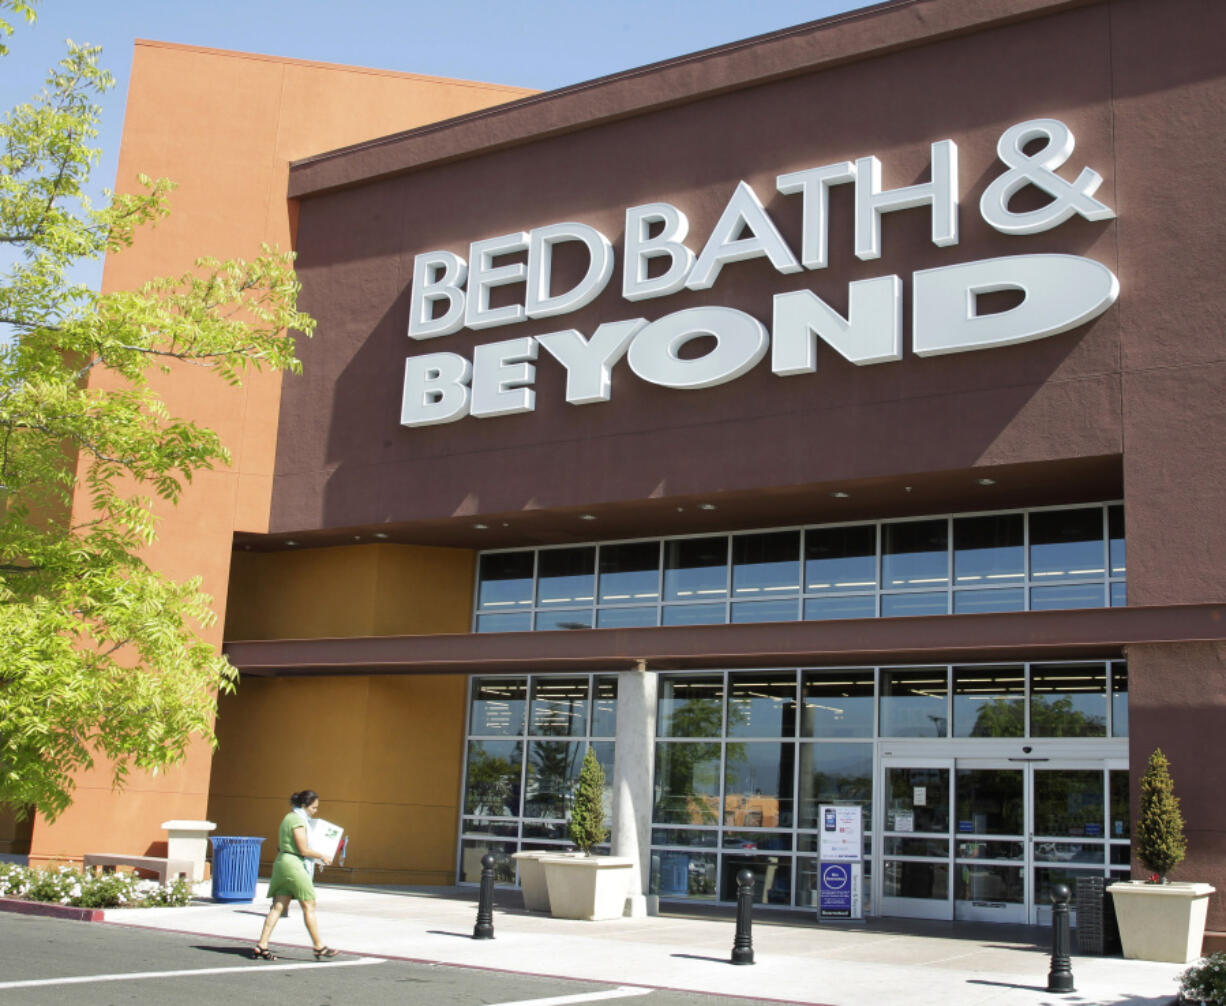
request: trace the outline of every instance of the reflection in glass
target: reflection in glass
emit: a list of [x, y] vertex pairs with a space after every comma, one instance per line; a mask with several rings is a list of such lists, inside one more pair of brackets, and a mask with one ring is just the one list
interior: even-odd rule
[[735, 672], [729, 675], [729, 720], [727, 734], [732, 737], [789, 738], [795, 736], [796, 681], [795, 673], [765, 671]]
[[1037, 737], [1106, 737], [1106, 681], [1105, 664], [1086, 665], [1048, 665], [1032, 668], [1031, 683], [1031, 735]]
[[544, 549], [539, 552], [537, 576], [537, 604], [542, 605], [591, 603], [593, 599], [593, 588], [595, 565], [595, 546], [572, 548]]
[[724, 693], [723, 676], [719, 674], [663, 676], [659, 678], [657, 729], [660, 737], [719, 737], [723, 730], [723, 701]]
[[561, 852], [566, 851], [568, 847], [572, 848], [569, 837], [569, 830], [566, 822], [559, 820], [541, 820], [537, 821], [523, 821], [522, 836], [525, 840], [530, 839], [551, 840], [565, 844], [559, 846], [545, 845], [539, 842], [525, 842], [523, 846], [525, 850], [536, 848], [544, 848]]
[[785, 531], [765, 533], [736, 535], [732, 537], [733, 577], [733, 594], [738, 599], [755, 599], [797, 593], [800, 585], [800, 531]]
[[946, 672], [944, 666], [926, 669], [886, 670], [882, 671], [882, 689], [880, 703], [880, 735], [887, 737], [947, 737]]
[[955, 899], [962, 901], [985, 901], [1021, 904], [1024, 900], [1024, 883], [1023, 868], [979, 863], [959, 863], [956, 870]]
[[725, 848], [738, 849], [757, 849], [775, 851], [792, 851], [792, 836], [791, 832], [767, 831], [741, 831], [725, 830], [722, 834], [722, 843]]
[[1129, 733], [1128, 706], [1128, 676], [1127, 665], [1122, 663], [1115, 663], [1111, 665], [1112, 677], [1112, 736], [1117, 737], [1127, 737]]
[[949, 802], [950, 770], [945, 768], [926, 768], [907, 766], [888, 768], [886, 775], [886, 816], [885, 825], [886, 831], [949, 834]]
[[954, 553], [955, 581], [959, 584], [1008, 584], [1022, 581], [1025, 575], [1024, 534], [1024, 519], [1022, 514], [999, 515], [959, 518], [954, 520]]
[[810, 598], [804, 600], [804, 620], [828, 620], [854, 618], [871, 618], [876, 617], [877, 606], [876, 595], [869, 594]]
[[949, 578], [948, 547], [948, 521], [934, 520], [888, 523], [883, 526], [882, 573], [883, 588], [920, 587], [946, 584]]
[[597, 675], [593, 681], [593, 701], [591, 735], [595, 737], [614, 737], [616, 733], [617, 692], [618, 682], [616, 675]]
[[528, 747], [528, 759], [525, 788], [524, 817], [566, 819], [572, 790], [577, 778], [583, 750], [583, 743], [574, 741], [530, 741]]
[[719, 822], [717, 811], [720, 787], [720, 743], [661, 741], [656, 744], [654, 822], [664, 824], [714, 825]]
[[1113, 582], [1109, 584], [1110, 602], [1110, 607], [1121, 607], [1127, 605], [1127, 584], [1121, 581], [1119, 582]]
[[486, 854], [491, 854], [495, 857], [494, 870], [494, 877], [496, 885], [514, 885], [516, 876], [515, 862], [511, 857], [517, 850], [517, 844], [514, 840], [501, 842], [482, 839], [463, 839], [461, 843], [461, 859], [460, 878], [461, 882], [480, 883], [482, 871], [481, 861]]
[[1130, 823], [1130, 794], [1128, 770], [1110, 770], [1109, 775], [1110, 801], [1110, 837], [1114, 839], [1131, 838]]
[[1114, 577], [1121, 577], [1126, 575], [1126, 547], [1124, 517], [1124, 506], [1116, 504], [1108, 507], [1108, 524], [1110, 575]]
[[653, 828], [651, 841], [653, 845], [678, 846], [684, 846], [706, 848], [716, 848], [718, 832], [711, 830], [684, 828]]
[[788, 621], [797, 621], [798, 601], [794, 598], [773, 600], [733, 603], [731, 617], [732, 623], [746, 623]]
[[754, 875], [754, 904], [787, 905], [791, 903], [791, 858], [765, 855], [751, 856], [724, 855], [720, 877], [720, 900], [736, 901], [738, 889], [736, 877], [742, 869], [749, 869]]
[[1038, 587], [1032, 588], [1030, 592], [1030, 610], [1063, 610], [1077, 608], [1097, 608], [1105, 606], [1103, 583], [1088, 583], [1084, 584]]
[[533, 678], [529, 723], [529, 734], [544, 736], [584, 736], [586, 732], [588, 685], [587, 677], [560, 678], [551, 676]]
[[858, 737], [872, 738], [874, 730], [874, 675], [871, 669], [804, 672], [801, 688], [802, 704], [801, 736], [825, 738]]
[[1104, 785], [1103, 772], [1096, 770], [1058, 770], [1036, 769], [1034, 773], [1034, 831], [1035, 835], [1102, 837], [1104, 814]]
[[953, 614], [970, 614], [988, 612], [1021, 611], [1025, 606], [1025, 591], [1021, 588], [1007, 588], [1003, 589], [959, 590], [954, 593]]
[[947, 900], [949, 892], [949, 864], [942, 863], [888, 860], [884, 863], [882, 893], [884, 897], [936, 900]]
[[1030, 514], [1030, 549], [1031, 579], [1037, 582], [1088, 577], [1102, 577], [1104, 573], [1103, 511], [1101, 507], [1036, 511]]
[[758, 741], [757, 743], [727, 744], [723, 820], [724, 826], [773, 828], [792, 826], [792, 803], [795, 745]]
[[601, 546], [599, 554], [599, 603], [642, 603], [646, 601], [654, 602], [659, 599], [659, 579], [660, 541], [646, 541]]
[[[1052, 905], [1051, 894], [1054, 885], [1063, 884], [1072, 891], [1076, 891], [1078, 878], [1103, 878], [1103, 868], [1091, 869], [1076, 869], [1072, 868], [1044, 866], [1034, 868], [1035, 905], [1046, 907]], [[1127, 878], [1112, 878], [1109, 882]]]
[[593, 613], [591, 609], [577, 610], [564, 609], [540, 611], [536, 614], [536, 620], [535, 627], [537, 631], [551, 631], [585, 629], [591, 629], [593, 620]]
[[1025, 699], [1025, 669], [1021, 666], [1003, 667], [958, 667], [954, 669], [954, 737], [1020, 737], [1024, 735]]
[[717, 893], [716, 872], [717, 854], [675, 851], [664, 851], [652, 856], [651, 891], [663, 898], [684, 898], [700, 900], [715, 900]]
[[665, 541], [664, 579], [666, 600], [699, 600], [726, 596], [728, 588], [728, 537], [714, 537]]
[[877, 583], [877, 535], [875, 525], [857, 525], [844, 527], [810, 529], [805, 532], [805, 591], [810, 592], [873, 590]]
[[891, 594], [883, 594], [881, 598], [881, 617], [905, 617], [931, 615], [942, 615], [948, 612], [948, 595], [943, 591], [938, 592], [914, 592]]
[[1021, 769], [957, 769], [956, 776], [955, 812], [958, 832], [982, 835], [1023, 835], [1024, 800], [1023, 793], [1023, 773]]
[[653, 607], [616, 607], [599, 609], [597, 613], [597, 628], [616, 628], [654, 626], [658, 624], [658, 608]]
[[532, 602], [532, 587], [534, 563], [534, 553], [530, 551], [484, 554], [480, 556], [478, 606], [482, 609], [503, 609], [514, 606], [530, 606]]
[[[816, 907], [818, 903], [819, 865], [817, 858], [799, 857], [794, 861], [797, 874], [796, 903], [797, 907]], [[866, 852], [862, 866], [862, 889], [861, 896], [863, 913], [867, 916], [872, 914], [871, 899], [872, 880], [871, 875], [872, 864], [871, 855]]]
[[523, 731], [527, 690], [526, 679], [517, 677], [473, 678], [469, 733], [478, 736], [519, 736]]
[[884, 854], [889, 856], [948, 857], [949, 853], [949, 840], [923, 837], [914, 838], [890, 836], [885, 836], [883, 844]]
[[1104, 859], [1104, 847], [1102, 843], [1068, 843], [1039, 841], [1034, 843], [1034, 858], [1036, 862], [1049, 863], [1091, 863], [1102, 864]]
[[612, 820], [613, 787], [614, 771], [615, 741], [592, 741], [589, 745], [604, 773], [605, 783], [602, 800], [605, 813], [605, 827], [611, 827]]
[[956, 855], [959, 859], [996, 860], [1022, 860], [1024, 853], [1024, 846], [1021, 841], [1013, 842], [995, 840], [991, 841], [981, 841], [977, 840], [965, 841], [956, 842]]
[[820, 826], [820, 805], [825, 804], [860, 805], [863, 809], [863, 823], [865, 832], [872, 818], [872, 774], [873, 748], [871, 743], [801, 743], [800, 750], [799, 808], [798, 826], [802, 828], [815, 828]]
[[469, 741], [466, 773], [464, 813], [489, 817], [511, 817], [520, 815], [520, 791], [522, 760], [522, 741]]
[[726, 622], [726, 606], [722, 603], [715, 604], [678, 604], [665, 606], [662, 615], [662, 624], [666, 626], [722, 624]]
[[532, 627], [532, 614], [526, 611], [521, 613], [488, 614], [478, 615], [477, 620], [477, 633], [530, 631]]

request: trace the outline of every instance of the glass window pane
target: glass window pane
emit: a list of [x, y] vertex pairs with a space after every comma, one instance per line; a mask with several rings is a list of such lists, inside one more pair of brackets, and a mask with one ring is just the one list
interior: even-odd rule
[[1023, 770], [1019, 769], [959, 769], [956, 773], [955, 805], [958, 832], [980, 835], [1023, 835], [1024, 821]]
[[717, 846], [718, 832], [714, 830], [683, 828], [653, 828], [651, 840], [653, 845], [697, 847], [702, 848], [713, 848]]
[[532, 626], [532, 612], [525, 612], [498, 614], [484, 614], [477, 617], [477, 633], [530, 631]]
[[592, 737], [614, 737], [616, 733], [617, 692], [618, 680], [616, 675], [600, 675], [594, 678], [594, 694], [591, 731]]
[[1088, 665], [1047, 665], [1032, 668], [1031, 689], [1031, 735], [1037, 737], [1106, 737], [1106, 681], [1105, 664]]
[[978, 863], [959, 864], [955, 872], [955, 898], [960, 901], [985, 901], [1021, 904], [1024, 900], [1024, 868]]
[[662, 624], [666, 626], [724, 624], [726, 620], [726, 606], [722, 603], [716, 604], [700, 604], [666, 605], [662, 612]]
[[654, 606], [649, 607], [630, 607], [626, 608], [616, 607], [599, 609], [597, 613], [597, 628], [614, 628], [656, 626], [658, 622], [658, 609]]
[[722, 675], [687, 675], [683, 676], [661, 676], [658, 686], [658, 706], [657, 729], [660, 737], [720, 737], [723, 730], [723, 705], [724, 687]]
[[798, 828], [820, 828], [820, 808], [821, 804], [858, 805], [863, 808], [863, 825], [866, 832], [872, 819], [872, 785], [873, 747], [871, 743], [855, 742], [801, 743], [800, 750]]
[[729, 677], [729, 690], [727, 736], [733, 737], [788, 738], [795, 737], [796, 675], [792, 672], [748, 671], [731, 673]]
[[726, 754], [726, 772], [723, 822], [724, 826], [776, 828], [792, 826], [792, 811], [795, 745], [791, 743], [754, 742], [750, 743], [728, 743]]
[[733, 592], [736, 599], [756, 599], [798, 593], [800, 584], [800, 531], [786, 531], [757, 534], [736, 535], [732, 537]]
[[1108, 508], [1108, 529], [1110, 556], [1110, 575], [1114, 577], [1126, 575], [1126, 550], [1124, 509], [1122, 505], [1113, 505]]
[[1025, 578], [1024, 533], [1024, 518], [1022, 514], [1001, 515], [958, 518], [954, 520], [954, 547], [955, 581], [960, 584], [993, 584], [1021, 582]]
[[599, 552], [599, 599], [601, 603], [639, 603], [659, 600], [659, 579], [660, 545], [659, 541], [646, 541], [601, 546]]
[[1030, 514], [1030, 546], [1031, 578], [1037, 582], [1104, 576], [1103, 511], [1101, 507], [1035, 512]]
[[596, 547], [587, 547], [541, 550], [538, 555], [537, 588], [537, 605], [572, 605], [592, 602]]
[[652, 856], [651, 891], [664, 898], [681, 898], [697, 900], [715, 900], [717, 896], [717, 857], [715, 853], [705, 853], [666, 851]]
[[478, 606], [482, 609], [487, 610], [531, 605], [534, 561], [534, 553], [530, 551], [507, 553], [485, 554], [480, 557]]
[[1099, 608], [1105, 606], [1104, 589], [1100, 582], [1074, 585], [1037, 587], [1031, 589], [1031, 610], [1058, 610], [1078, 608]]
[[720, 899], [727, 901], [736, 901], [738, 894], [737, 874], [744, 869], [749, 869], [754, 874], [754, 890], [753, 899], [755, 904], [791, 905], [791, 876], [792, 858], [766, 855], [725, 855], [721, 868]]
[[880, 702], [880, 735], [886, 737], [947, 737], [947, 692], [946, 671], [943, 666], [929, 669], [885, 670], [882, 674], [882, 692]]
[[802, 711], [801, 736], [822, 738], [874, 737], [874, 675], [872, 670], [859, 669], [855, 670], [805, 671], [802, 682]]
[[[591, 741], [589, 745], [602, 769], [605, 779], [605, 783], [602, 800], [605, 813], [605, 826], [611, 829], [612, 821], [613, 786], [614, 773], [615, 741]], [[606, 846], [600, 846], [606, 851]]]
[[581, 737], [586, 734], [588, 691], [588, 680], [586, 676], [561, 678], [549, 676], [533, 678], [529, 720], [529, 733], [533, 735], [548, 736]]
[[947, 584], [949, 578], [948, 559], [948, 521], [936, 520], [889, 523], [883, 526], [882, 587], [918, 587]]
[[473, 678], [470, 717], [470, 734], [476, 736], [517, 736], [523, 733], [527, 690], [526, 679], [514, 677]]
[[804, 619], [809, 620], [824, 620], [854, 618], [875, 618], [877, 604], [875, 594], [863, 595], [837, 596], [804, 599]]
[[1127, 665], [1122, 663], [1111, 664], [1112, 672], [1112, 735], [1116, 737], [1127, 737], [1129, 733], [1128, 694], [1128, 676]]
[[717, 812], [720, 789], [720, 743], [661, 741], [656, 743], [654, 822], [664, 824], [716, 825], [719, 821]]
[[1110, 583], [1110, 607], [1121, 607], [1127, 605], [1127, 594], [1126, 583], [1119, 581]]
[[797, 620], [798, 612], [798, 601], [794, 598], [786, 599], [733, 603], [731, 622], [736, 623], [745, 623], [791, 621]]
[[1130, 822], [1130, 779], [1128, 770], [1110, 770], [1109, 775], [1110, 797], [1110, 837], [1116, 839], [1131, 838]]
[[954, 737], [1020, 737], [1024, 735], [1025, 699], [1025, 669], [1021, 666], [1002, 667], [974, 667], [954, 669]]
[[705, 538], [665, 541], [665, 599], [670, 600], [698, 600], [726, 596], [728, 591], [728, 537], [721, 536]]
[[873, 589], [877, 585], [876, 530], [875, 525], [856, 525], [845, 527], [813, 529], [805, 531], [805, 592]]
[[883, 897], [913, 898], [941, 901], [948, 899], [949, 871], [947, 864], [927, 862], [888, 860], [884, 863], [882, 882], [883, 886]]
[[587, 629], [592, 628], [593, 618], [593, 613], [591, 609], [575, 610], [574, 609], [537, 611], [535, 621], [536, 631], [557, 631]]
[[946, 768], [904, 766], [889, 768], [886, 773], [886, 787], [885, 830], [926, 834], [948, 834], [950, 827], [949, 816], [950, 770]]
[[948, 595], [943, 592], [916, 592], [896, 594], [884, 594], [881, 599], [882, 607], [882, 617], [901, 617], [931, 615], [942, 615], [947, 613], [949, 604]]
[[515, 862], [511, 857], [517, 850], [517, 841], [496, 841], [479, 839], [464, 839], [461, 844], [462, 848], [460, 874], [460, 881], [467, 883], [481, 883], [482, 865], [481, 861], [486, 854], [493, 854], [495, 858], [494, 877], [496, 885], [513, 885], [515, 881]]
[[489, 817], [514, 817], [520, 815], [520, 792], [522, 761], [522, 742], [518, 740], [486, 741], [469, 740], [465, 786], [464, 813]]
[[1034, 831], [1037, 836], [1101, 836], [1104, 817], [1104, 783], [1103, 772], [1098, 770], [1061, 770], [1041, 769], [1036, 767], [1034, 774]]
[[528, 759], [524, 805], [524, 817], [562, 819], [566, 818], [573, 787], [577, 779], [584, 746], [580, 741], [530, 741], [528, 745]]
[[989, 612], [1022, 611], [1025, 606], [1025, 593], [1023, 588], [976, 590], [955, 590], [953, 612], [957, 614], [967, 614]]

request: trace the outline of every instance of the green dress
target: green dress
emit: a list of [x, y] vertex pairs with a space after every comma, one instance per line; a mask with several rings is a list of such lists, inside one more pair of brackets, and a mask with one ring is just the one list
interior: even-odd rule
[[280, 823], [278, 842], [278, 851], [268, 889], [269, 898], [279, 895], [290, 895], [293, 899], [301, 901], [314, 901], [316, 897], [313, 881], [313, 866], [300, 855], [292, 833], [295, 828], [305, 827], [305, 820], [296, 812], [291, 810]]

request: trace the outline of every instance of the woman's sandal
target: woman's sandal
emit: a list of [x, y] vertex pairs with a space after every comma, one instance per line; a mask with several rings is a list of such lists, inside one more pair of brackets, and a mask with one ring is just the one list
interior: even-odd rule
[[330, 959], [338, 956], [339, 951], [326, 946], [318, 949], [314, 949], [314, 954], [317, 961], [319, 960]]
[[266, 947], [261, 947], [257, 945], [252, 948], [251, 955], [252, 959], [261, 960], [274, 961], [278, 958]]

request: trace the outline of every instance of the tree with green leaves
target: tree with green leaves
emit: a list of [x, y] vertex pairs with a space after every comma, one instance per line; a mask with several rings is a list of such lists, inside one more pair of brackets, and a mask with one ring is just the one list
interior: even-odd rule
[[607, 826], [604, 801], [605, 789], [605, 775], [593, 749], [589, 747], [584, 757], [574, 791], [569, 827], [570, 838], [585, 855], [590, 855], [593, 848], [606, 840], [611, 832]]
[[1179, 799], [1174, 795], [1174, 787], [1168, 760], [1160, 748], [1152, 752], [1140, 785], [1140, 802], [1135, 838], [1138, 857], [1144, 866], [1158, 876], [1159, 882], [1166, 883], [1167, 874], [1185, 858], [1187, 845]]
[[[216, 693], [233, 689], [235, 670], [199, 634], [216, 620], [198, 579], [174, 583], [141, 558], [156, 535], [155, 502], [176, 503], [195, 473], [229, 463], [229, 452], [215, 433], [170, 413], [149, 378], [176, 367], [205, 367], [233, 386], [248, 368], [299, 369], [292, 331], [310, 335], [314, 322], [295, 308], [299, 288], [290, 257], [267, 249], [252, 261], [200, 259], [190, 274], [152, 280], [137, 290], [99, 293], [71, 280], [72, 267], [131, 247], [141, 227], [167, 215], [171, 182], [141, 177], [138, 194], [110, 194], [96, 207], [86, 195], [100, 113], [95, 99], [114, 84], [99, 62], [99, 49], [69, 43], [65, 58], [51, 71], [40, 94], [0, 120], [0, 261], [0, 802], [55, 818], [71, 804], [74, 775], [104, 755], [118, 787], [133, 769], [156, 771], [183, 759], [194, 736], [211, 742]], [[32, 2], [0, 0], [0, 56], [19, 19], [34, 21]]]

